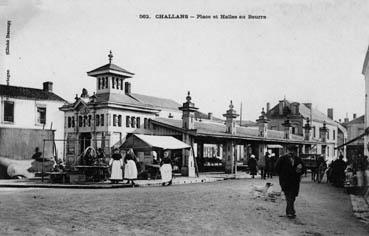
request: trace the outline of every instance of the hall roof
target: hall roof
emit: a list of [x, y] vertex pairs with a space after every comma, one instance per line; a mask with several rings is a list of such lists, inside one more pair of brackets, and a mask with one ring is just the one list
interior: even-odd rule
[[[272, 130], [268, 130], [266, 139], [257, 135], [260, 133], [257, 127], [243, 127], [237, 126], [237, 131], [235, 135], [230, 134], [226, 132], [226, 126], [222, 123], [201, 121], [195, 121], [195, 124], [196, 136], [207, 136], [229, 138], [234, 138], [256, 140], [263, 140], [272, 142], [283, 143], [317, 143], [317, 141], [304, 141], [304, 137], [297, 135], [291, 135], [291, 139], [285, 139], [283, 131]], [[183, 130], [182, 125], [182, 120], [173, 119], [169, 118], [163, 118], [159, 117], [152, 120], [152, 122], [177, 129], [178, 130]]]
[[15, 86], [5, 85], [0, 84], [0, 96], [4, 96], [14, 98], [28, 99], [37, 100], [44, 100], [55, 101], [66, 102], [64, 99], [57, 95], [52, 92], [45, 91], [41, 89], [32, 88], [26, 87]]
[[88, 72], [86, 73], [91, 76], [96, 75], [102, 73], [113, 73], [118, 72], [118, 74], [122, 74], [130, 77], [135, 74], [133, 73], [132, 73], [114, 64], [110, 63], [107, 64], [102, 66]]

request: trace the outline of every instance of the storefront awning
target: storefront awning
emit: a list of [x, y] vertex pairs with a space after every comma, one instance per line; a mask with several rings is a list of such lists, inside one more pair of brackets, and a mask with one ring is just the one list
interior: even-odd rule
[[177, 149], [184, 149], [189, 148], [191, 147], [187, 144], [171, 136], [164, 136], [146, 135], [134, 134], [129, 137], [126, 140], [121, 146], [120, 148], [123, 149], [133, 148], [134, 149], [157, 148], [174, 150]]
[[283, 146], [278, 144], [271, 144], [267, 145], [267, 148], [273, 149], [276, 148], [283, 148]]

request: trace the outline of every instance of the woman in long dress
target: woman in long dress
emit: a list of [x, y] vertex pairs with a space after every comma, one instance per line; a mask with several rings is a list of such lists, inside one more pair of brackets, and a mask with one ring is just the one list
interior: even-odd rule
[[122, 172], [123, 162], [121, 154], [120, 154], [118, 149], [114, 149], [114, 152], [111, 159], [110, 158], [109, 166], [111, 166], [111, 173], [110, 180], [111, 180], [113, 184], [117, 183], [122, 180], [123, 174]]
[[124, 175], [124, 179], [126, 179], [128, 184], [131, 183], [132, 187], [136, 186], [135, 185], [134, 180], [138, 179], [137, 178], [137, 168], [135, 160], [136, 160], [135, 155], [132, 149], [129, 149], [129, 150], [126, 155], [124, 162], [125, 162]]
[[164, 153], [164, 157], [161, 163], [160, 171], [162, 180], [163, 181], [162, 185], [165, 186], [167, 183], [167, 185], [171, 185], [172, 183], [172, 162], [170, 156], [170, 152], [169, 150], [165, 150]]

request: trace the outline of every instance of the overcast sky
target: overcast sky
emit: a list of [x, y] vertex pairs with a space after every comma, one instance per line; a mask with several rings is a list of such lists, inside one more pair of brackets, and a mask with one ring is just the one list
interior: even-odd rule
[[[180, 103], [184, 102], [187, 91], [191, 91], [194, 103], [204, 112], [212, 112], [219, 117], [228, 109], [229, 101], [233, 101], [239, 113], [241, 100], [243, 104], [243, 118], [255, 121], [266, 101], [275, 104], [285, 96], [289, 101], [312, 102], [313, 106], [325, 113], [328, 107], [333, 107], [335, 118], [344, 118], [347, 112], [352, 119], [352, 113], [364, 114], [364, 78], [361, 73], [363, 61], [369, 42], [369, 1], [293, 0], [267, 1], [229, 1], [104, 1], [90, 0], [68, 1], [12, 1], [0, 0], [0, 31], [1, 35], [0, 82], [6, 84], [6, 67], [11, 69], [11, 85], [41, 88], [43, 81], [53, 81], [55, 93], [70, 101], [86, 87], [91, 95], [95, 88], [95, 79], [85, 73], [107, 63], [109, 50], [114, 54], [113, 63], [136, 74], [131, 80], [133, 92], [172, 99]], [[214, 15], [218, 14], [247, 15], [264, 15], [268, 18], [263, 20], [179, 19], [155, 19], [156, 14]], [[12, 20], [10, 50], [11, 56], [5, 57], [5, 40], [7, 20]], [[149, 14], [152, 19], [140, 19], [138, 14]]]

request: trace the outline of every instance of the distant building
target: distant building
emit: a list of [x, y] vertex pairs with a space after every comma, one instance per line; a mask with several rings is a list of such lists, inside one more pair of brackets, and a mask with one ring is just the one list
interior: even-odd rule
[[[43, 89], [30, 88], [24, 87], [5, 85], [0, 85], [0, 98], [1, 102], [0, 117], [0, 156], [3, 156], [15, 159], [29, 159], [32, 155], [37, 145], [42, 152], [43, 146], [43, 139], [62, 139], [64, 135], [64, 121], [63, 114], [58, 108], [67, 102], [62, 98], [53, 92], [53, 82], [43, 82]], [[62, 158], [63, 156], [63, 143], [57, 141], [54, 149], [52, 142], [48, 141], [46, 145], [45, 155], [51, 155], [55, 154]]]
[[[290, 121], [292, 134], [302, 136], [306, 136], [306, 131], [304, 128], [308, 121], [311, 128], [308, 139], [314, 141], [321, 141], [324, 143], [305, 147], [304, 153], [311, 153], [324, 154], [328, 160], [332, 160], [338, 156], [337, 151], [335, 148], [338, 144], [338, 136], [339, 132], [346, 133], [346, 130], [339, 124], [333, 120], [333, 108], [328, 109], [327, 115], [313, 108], [311, 103], [303, 103], [293, 102], [283, 99], [272, 108], [267, 110], [267, 118], [270, 120], [268, 128], [272, 130], [284, 130], [283, 124], [286, 120]], [[267, 103], [267, 108], [270, 106]], [[324, 133], [324, 128], [325, 130], [325, 136]]]
[[[350, 121], [347, 119], [349, 118], [345, 118], [345, 122], [341, 124], [347, 129], [348, 137], [348, 141], [352, 140], [364, 133], [364, 120], [365, 122], [364, 115], [363, 115], [357, 118], [355, 113], [352, 120]], [[347, 155], [349, 158], [355, 156], [359, 154], [364, 154], [364, 137], [361, 138], [348, 144], [347, 145]]]

